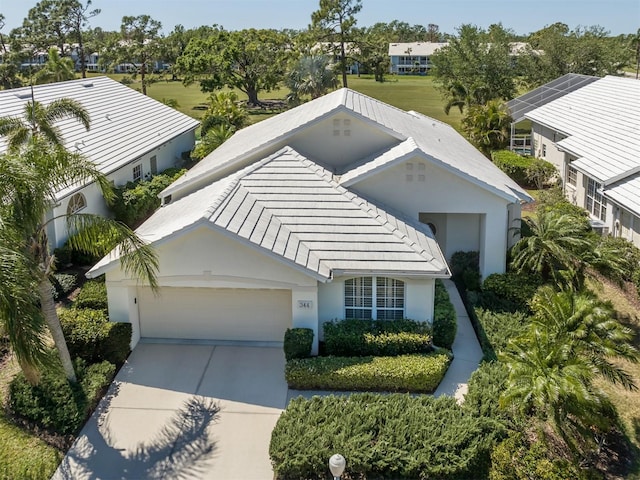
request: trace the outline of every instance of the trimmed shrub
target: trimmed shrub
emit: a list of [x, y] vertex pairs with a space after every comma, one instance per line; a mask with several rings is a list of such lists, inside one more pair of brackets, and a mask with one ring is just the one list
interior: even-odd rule
[[525, 157], [508, 150], [501, 150], [492, 152], [491, 157], [493, 163], [513, 180], [520, 185], [528, 186], [528, 180], [527, 169], [531, 163], [529, 157]]
[[465, 252], [460, 251], [454, 253], [450, 260], [450, 266], [452, 274], [452, 279], [459, 287], [463, 286], [465, 290], [470, 291], [480, 290], [480, 280], [481, 280], [479, 268], [479, 252], [475, 251]]
[[158, 197], [159, 193], [185, 173], [186, 169], [170, 168], [165, 170], [160, 174], [153, 176], [150, 180], [146, 180], [137, 182], [129, 182], [124, 186], [115, 189], [116, 198], [110, 208], [114, 214], [116, 220], [121, 221], [129, 226], [133, 228], [140, 224], [160, 206], [161, 201]]
[[474, 308], [473, 320], [476, 324], [476, 330], [484, 355], [485, 360], [493, 361], [497, 359], [497, 352], [504, 350], [509, 340], [520, 335], [529, 323], [529, 318], [526, 314], [521, 312], [509, 313], [498, 313], [480, 308]]
[[[611, 280], [619, 282], [628, 281], [633, 281], [634, 275], [640, 268], [640, 250], [632, 242], [620, 237], [603, 236], [598, 239], [598, 243], [595, 250], [601, 261], [597, 261], [593, 262], [594, 267], [603, 275]], [[616, 259], [616, 268], [612, 268], [612, 264], [611, 259]]]
[[456, 336], [457, 330], [457, 315], [455, 309], [451, 303], [448, 293], [442, 281], [436, 280], [435, 290], [434, 317], [432, 329], [433, 331], [433, 343], [438, 346], [449, 349], [451, 348]]
[[491, 158], [494, 164], [520, 185], [540, 189], [551, 181], [557, 172], [554, 165], [542, 159], [528, 156], [522, 156], [514, 152], [507, 150], [500, 150], [492, 153]]
[[81, 427], [101, 396], [102, 391], [109, 385], [115, 372], [115, 366], [107, 362], [86, 366], [85, 362], [77, 359], [75, 364], [78, 383], [70, 383], [61, 371], [55, 370], [44, 370], [39, 385], [29, 385], [21, 371], [11, 382], [9, 388], [9, 407], [14, 414], [61, 434], [75, 434]]
[[78, 309], [91, 309], [107, 311], [108, 307], [106, 284], [102, 281], [98, 280], [92, 280], [85, 283], [80, 290], [74, 302], [74, 307]]
[[[542, 279], [534, 275], [525, 275], [510, 272], [501, 274], [491, 274], [484, 281], [482, 287], [482, 296], [478, 299], [482, 301], [482, 307], [492, 310], [520, 311], [530, 313], [529, 302], [533, 297], [536, 291], [543, 283]], [[496, 299], [496, 305], [491, 304], [492, 299]]]
[[51, 281], [52, 285], [54, 289], [54, 299], [59, 300], [67, 295], [74, 290], [77, 284], [77, 279], [76, 275], [72, 274], [63, 274], [57, 273], [52, 276]]
[[56, 260], [56, 264], [58, 267], [62, 267], [70, 265], [91, 265], [97, 262], [101, 257], [78, 250], [72, 248], [67, 240], [62, 247], [54, 249], [54, 256]]
[[328, 322], [323, 325], [324, 333], [325, 351], [326, 355], [347, 356], [388, 356], [418, 353], [426, 353], [432, 350], [430, 328], [427, 323], [407, 319], [395, 320], [382, 320], [349, 319], [336, 322]]
[[103, 310], [82, 309], [72, 308], [60, 312], [59, 316], [69, 351], [72, 357], [79, 357], [90, 363], [100, 362], [104, 360], [119, 366], [125, 361], [130, 351], [130, 346], [132, 331], [131, 323], [123, 323], [109, 322]]
[[429, 393], [435, 390], [446, 372], [451, 360], [451, 354], [443, 349], [426, 355], [408, 355], [392, 357], [318, 357], [292, 360], [286, 363], [285, 376], [290, 388], [305, 390], [312, 389], [331, 390], [369, 391], [424, 392]]
[[283, 346], [286, 360], [289, 360], [299, 358], [305, 358], [310, 356], [313, 342], [313, 330], [308, 328], [288, 328], [285, 333]]
[[269, 451], [276, 479], [327, 479], [327, 459], [336, 452], [343, 454], [347, 461], [346, 478], [442, 479], [486, 478], [490, 453], [493, 443], [487, 440], [493, 434], [485, 419], [475, 417], [464, 412], [451, 397], [413, 396], [398, 394], [385, 395], [373, 394], [353, 394], [348, 396], [314, 397], [309, 400], [302, 398], [293, 399], [279, 419], [272, 433]]

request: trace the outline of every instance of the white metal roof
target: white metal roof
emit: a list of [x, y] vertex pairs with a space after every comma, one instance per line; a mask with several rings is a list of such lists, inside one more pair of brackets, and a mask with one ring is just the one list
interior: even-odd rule
[[[57, 99], [70, 98], [78, 102], [88, 111], [91, 121], [90, 130], [86, 131], [82, 125], [73, 120], [65, 120], [55, 123], [62, 130], [65, 145], [69, 150], [79, 152], [94, 162], [103, 174], [109, 174], [185, 132], [195, 129], [199, 125], [198, 121], [128, 87], [106, 77], [91, 78], [33, 86], [35, 100], [45, 105]], [[31, 91], [30, 87], [0, 91], [0, 116], [22, 116], [25, 104], [31, 100]], [[58, 192], [58, 199], [62, 198], [83, 185], [79, 185]], [[8, 147], [4, 138], [0, 137], [0, 154]]]
[[[267, 151], [269, 147], [292, 136], [316, 122], [336, 113], [346, 112], [397, 138], [399, 144], [411, 137], [425, 156], [452, 172], [487, 189], [511, 202], [530, 201], [530, 196], [467, 141], [452, 127], [442, 122], [415, 112], [407, 112], [352, 90], [343, 88], [241, 130], [161, 193], [162, 196], [190, 192], [215, 180], [217, 175], [228, 172], [235, 165], [240, 165], [244, 159], [261, 151]], [[366, 163], [369, 159], [354, 158], [351, 165]]]
[[636, 174], [626, 178], [623, 180], [611, 185], [604, 190], [604, 194], [607, 198], [631, 211], [636, 215], [640, 216], [640, 174]]
[[388, 56], [429, 56], [433, 54], [439, 49], [448, 45], [448, 42], [413, 42], [401, 43], [389, 43]]
[[634, 174], [640, 170], [640, 80], [611, 76], [607, 76], [525, 114], [526, 118], [567, 135], [556, 145], [579, 158], [572, 164], [579, 170], [607, 185]]
[[[374, 272], [403, 275], [448, 276], [449, 272], [445, 259], [428, 226], [393, 215], [340, 186], [328, 171], [304, 157], [288, 146], [269, 157], [161, 208], [136, 231], [142, 238], [152, 244], [199, 225], [206, 225], [224, 232], [266, 253], [276, 256], [321, 280], [329, 280], [335, 274]], [[113, 252], [94, 267], [90, 273], [95, 276], [103, 273], [118, 257], [118, 252]]]

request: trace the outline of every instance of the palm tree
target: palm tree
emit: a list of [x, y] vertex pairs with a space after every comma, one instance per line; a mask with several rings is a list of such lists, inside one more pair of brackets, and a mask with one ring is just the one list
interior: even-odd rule
[[489, 157], [491, 151], [503, 149], [507, 146], [509, 138], [511, 119], [509, 112], [505, 103], [498, 99], [493, 99], [482, 105], [475, 105], [469, 106], [467, 113], [462, 121], [462, 129], [473, 144], [484, 154]]
[[196, 145], [191, 154], [192, 157], [199, 160], [207, 156], [233, 135], [236, 131], [234, 127], [223, 123], [210, 127], [197, 145]]
[[[511, 265], [516, 272], [525, 274], [530, 273], [535, 273], [539, 275], [546, 281], [552, 281], [562, 285], [571, 284], [578, 279], [578, 275], [584, 272], [583, 255], [593, 247], [593, 238], [581, 217], [560, 211], [539, 209], [537, 219], [530, 217], [523, 219], [530, 232], [529, 236], [524, 236], [513, 246]], [[523, 229], [515, 229], [518, 233]]]
[[526, 334], [509, 342], [507, 350], [500, 355], [500, 360], [506, 363], [509, 373], [505, 392], [501, 400], [503, 405], [518, 404], [522, 410], [532, 410], [546, 416], [568, 441], [562, 426], [569, 420], [577, 427], [584, 429], [591, 427], [607, 429], [611, 424], [610, 405], [604, 394], [594, 386], [594, 379], [598, 377], [633, 390], [637, 389], [631, 376], [611, 360], [618, 359], [637, 361], [637, 352], [630, 342], [633, 337], [632, 332], [613, 319], [613, 312], [610, 305], [601, 303], [591, 294], [586, 292], [556, 291], [549, 285], [541, 288], [532, 300], [533, 319]]
[[304, 56], [297, 62], [293, 69], [286, 78], [285, 84], [292, 91], [287, 97], [290, 103], [295, 104], [299, 103], [302, 96], [310, 95], [311, 99], [315, 99], [338, 87], [339, 83], [333, 66], [328, 57], [323, 55]]
[[[35, 285], [41, 313], [51, 333], [67, 377], [71, 381], [76, 381], [75, 373], [56, 311], [50, 280], [55, 259], [51, 253], [46, 234], [48, 224], [60, 217], [45, 219], [55, 200], [57, 191], [73, 185], [95, 182], [101, 189], [106, 200], [110, 201], [114, 196], [110, 182], [99, 171], [94, 164], [80, 155], [69, 152], [62, 146], [61, 133], [52, 122], [67, 117], [75, 118], [89, 128], [88, 114], [80, 105], [65, 98], [45, 107], [34, 100], [25, 106], [25, 120], [11, 117], [0, 122], [0, 135], [8, 136], [10, 148], [0, 164], [4, 169], [0, 178], [0, 192], [2, 196], [2, 224], [11, 226], [11, 238], [2, 238], [0, 248], [17, 259], [26, 258], [24, 268], [20, 271], [21, 283]], [[104, 249], [118, 245], [123, 255], [123, 267], [156, 288], [157, 259], [153, 251], [125, 225], [96, 215], [70, 212], [64, 215], [70, 232], [74, 232], [70, 239], [71, 247], [98, 255], [107, 253]], [[1, 310], [8, 330], [19, 321], [17, 308]], [[24, 363], [36, 369], [42, 360], [36, 348], [33, 355], [23, 355]], [[27, 305], [32, 299], [33, 288], [19, 297], [19, 305]], [[0, 296], [9, 296], [14, 292], [2, 282]], [[18, 351], [21, 347], [15, 341], [19, 332], [14, 332], [12, 344]], [[21, 172], [17, 177], [10, 172]]]
[[58, 50], [54, 46], [48, 50], [48, 59], [44, 66], [35, 75], [35, 80], [36, 84], [41, 84], [71, 80], [75, 79], [75, 67], [73, 61], [67, 57], [60, 57]]
[[32, 91], [32, 100], [26, 103], [22, 117], [0, 117], [0, 135], [7, 138], [9, 149], [15, 151], [28, 144], [34, 137], [42, 137], [53, 145], [63, 145], [62, 133], [54, 122], [67, 118], [75, 119], [84, 126], [87, 131], [89, 130], [90, 120], [88, 112], [78, 103], [70, 99], [64, 98], [56, 100], [45, 106], [33, 99], [33, 88]]

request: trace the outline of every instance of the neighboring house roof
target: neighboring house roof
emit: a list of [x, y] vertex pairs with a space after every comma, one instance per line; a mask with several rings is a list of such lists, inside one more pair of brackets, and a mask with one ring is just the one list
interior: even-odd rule
[[604, 190], [604, 195], [616, 203], [623, 206], [638, 216], [640, 216], [640, 174], [636, 174], [609, 186]]
[[[181, 134], [195, 129], [200, 125], [198, 121], [128, 87], [106, 77], [95, 77], [88, 79], [84, 79], [33, 86], [35, 100], [45, 105], [56, 99], [70, 98], [78, 102], [88, 111], [91, 121], [90, 130], [86, 131], [77, 121], [67, 119], [56, 123], [62, 132], [65, 145], [71, 152], [79, 152], [94, 162], [102, 173], [107, 175], [124, 166]], [[0, 91], [0, 116], [22, 116], [25, 103], [31, 101], [31, 87], [26, 87]], [[57, 197], [61, 199], [84, 185], [79, 185], [59, 191]], [[4, 138], [0, 137], [0, 153], [6, 151], [7, 146]]]
[[640, 80], [611, 76], [607, 76], [540, 107], [526, 114], [526, 118], [563, 134], [567, 137], [555, 143], [558, 147], [577, 157], [572, 166], [605, 185], [612, 184], [640, 172]]
[[405, 43], [389, 43], [388, 56], [429, 56], [433, 54], [441, 48], [448, 45], [448, 42], [409, 42]]
[[[285, 147], [274, 154], [256, 163], [161, 208], [136, 231], [146, 242], [155, 243], [200, 226], [206, 225], [242, 241], [246, 244], [284, 260], [324, 282], [336, 275], [379, 273], [405, 275], [449, 276], [447, 264], [437, 243], [428, 227], [416, 221], [399, 218], [340, 186], [330, 172], [304, 157], [289, 147]], [[118, 252], [114, 251], [91, 270], [91, 276], [101, 275], [118, 257]]]
[[595, 81], [600, 80], [600, 77], [590, 76], [572, 73], [568, 73], [525, 94], [507, 102], [507, 106], [511, 114], [514, 123], [517, 123], [525, 119], [525, 114], [531, 111]]
[[[232, 137], [161, 193], [163, 197], [206, 185], [219, 174], [230, 170], [247, 158], [291, 137], [308, 126], [337, 113], [349, 113], [396, 138], [399, 144], [412, 138], [421, 154], [453, 173], [473, 182], [511, 202], [531, 201], [527, 193], [495, 166], [452, 127], [442, 122], [415, 112], [407, 112], [352, 90], [343, 88], [236, 132]], [[364, 158], [352, 164], [352, 168], [359, 164], [364, 164], [372, 159]], [[346, 174], [348, 171], [340, 171], [335, 174]]]

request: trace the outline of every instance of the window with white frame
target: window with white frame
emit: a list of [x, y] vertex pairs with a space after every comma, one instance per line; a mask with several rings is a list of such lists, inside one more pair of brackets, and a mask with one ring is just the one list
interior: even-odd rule
[[142, 165], [137, 165], [133, 167], [133, 181], [135, 182], [141, 180], [142, 176]]
[[405, 283], [399, 280], [386, 277], [360, 277], [345, 280], [345, 319], [372, 319], [391, 320], [404, 318], [405, 296]]
[[602, 185], [591, 178], [588, 178], [585, 204], [585, 208], [594, 216], [602, 221], [606, 221], [606, 202], [601, 193]]
[[71, 215], [81, 210], [86, 207], [86, 199], [82, 193], [76, 193], [70, 198], [67, 209], [67, 215]]
[[575, 186], [577, 185], [577, 170], [571, 166], [569, 165], [567, 168], [567, 170], [566, 183], [570, 185]]

